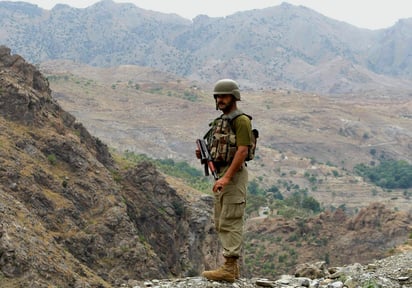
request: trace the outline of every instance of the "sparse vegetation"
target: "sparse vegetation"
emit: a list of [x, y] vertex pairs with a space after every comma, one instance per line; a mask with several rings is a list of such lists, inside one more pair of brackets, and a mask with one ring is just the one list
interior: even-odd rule
[[363, 284], [362, 288], [378, 288], [380, 287], [376, 282], [372, 280], [367, 280], [369, 281], [365, 281], [367, 282]]
[[184, 91], [183, 98], [192, 102], [196, 102], [198, 100], [198, 96], [194, 93], [189, 91]]
[[122, 177], [120, 173], [118, 172], [120, 171], [114, 170], [111, 171], [113, 179], [113, 180], [118, 183], [120, 183], [122, 179]]
[[49, 154], [47, 158], [50, 164], [52, 165], [56, 165], [57, 161], [57, 158], [55, 154]]

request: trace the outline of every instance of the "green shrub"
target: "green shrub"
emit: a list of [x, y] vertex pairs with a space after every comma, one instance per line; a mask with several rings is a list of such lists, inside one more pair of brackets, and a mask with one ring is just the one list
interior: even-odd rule
[[354, 167], [354, 172], [378, 186], [389, 189], [405, 189], [412, 188], [412, 165], [403, 160], [395, 161], [397, 160], [384, 160], [377, 166], [372, 167], [364, 164], [359, 164]]
[[50, 164], [55, 165], [56, 165], [57, 161], [57, 158], [55, 154], [49, 154], [47, 158]]

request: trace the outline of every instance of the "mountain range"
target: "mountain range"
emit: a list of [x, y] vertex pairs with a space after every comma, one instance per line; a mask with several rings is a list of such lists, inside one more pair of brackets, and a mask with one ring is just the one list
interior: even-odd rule
[[150, 67], [204, 83], [211, 83], [220, 78], [232, 78], [238, 80], [243, 89], [264, 89], [287, 88], [326, 94], [366, 93], [373, 97], [410, 97], [412, 74], [412, 18], [402, 19], [390, 28], [378, 30], [361, 29], [324, 16], [308, 8], [284, 3], [278, 6], [236, 13], [226, 17], [211, 18], [202, 14], [190, 21], [173, 14], [166, 14], [142, 9], [131, 4], [103, 0], [89, 7], [80, 9], [60, 4], [47, 11], [35, 5], [22, 2], [0, 2], [0, 43], [6, 45], [32, 63], [39, 63], [50, 60], [64, 59], [100, 67], [116, 66], [126, 64]]

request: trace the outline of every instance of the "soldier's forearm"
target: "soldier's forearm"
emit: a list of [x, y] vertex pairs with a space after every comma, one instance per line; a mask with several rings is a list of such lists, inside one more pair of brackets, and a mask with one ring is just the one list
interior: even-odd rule
[[226, 177], [231, 180], [236, 173], [241, 167], [245, 161], [246, 158], [248, 154], [248, 146], [238, 146], [238, 148], [236, 152], [233, 160], [231, 164], [227, 170], [223, 177]]

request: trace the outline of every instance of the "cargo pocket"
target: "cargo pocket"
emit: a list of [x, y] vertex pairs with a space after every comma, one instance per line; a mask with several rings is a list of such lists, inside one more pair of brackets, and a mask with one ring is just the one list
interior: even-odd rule
[[238, 219], [243, 217], [244, 216], [245, 206], [246, 203], [244, 198], [240, 196], [227, 196], [223, 198], [222, 217], [225, 219]]

